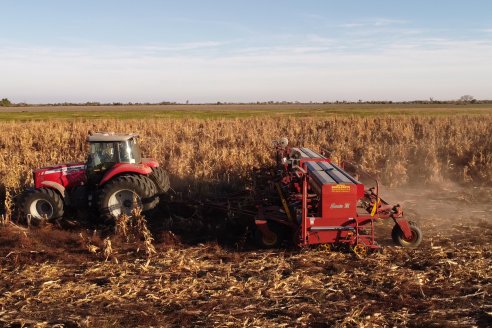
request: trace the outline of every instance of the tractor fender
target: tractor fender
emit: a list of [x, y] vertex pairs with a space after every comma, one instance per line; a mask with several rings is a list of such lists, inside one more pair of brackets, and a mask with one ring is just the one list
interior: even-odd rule
[[406, 219], [400, 218], [402, 219], [395, 219], [395, 223], [399, 226], [405, 238], [410, 239], [412, 238], [412, 232], [409, 223]]
[[147, 175], [151, 173], [152, 169], [149, 167], [144, 165], [138, 164], [122, 164], [114, 167], [105, 173], [102, 180], [99, 182], [99, 186], [103, 185], [114, 177], [118, 175], [124, 174], [127, 173], [134, 173], [143, 175]]
[[40, 183], [42, 185], [55, 190], [59, 193], [65, 203], [69, 202], [69, 197], [67, 197], [67, 195], [66, 190], [64, 186], [56, 182], [52, 181], [44, 181]]
[[142, 164], [144, 164], [146, 166], [153, 168], [159, 167], [159, 163], [154, 159], [150, 158], [142, 158]]

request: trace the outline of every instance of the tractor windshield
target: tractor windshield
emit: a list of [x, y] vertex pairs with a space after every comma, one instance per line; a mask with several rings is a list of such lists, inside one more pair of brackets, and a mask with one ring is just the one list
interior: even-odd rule
[[111, 167], [114, 163], [118, 162], [118, 155], [115, 151], [114, 142], [97, 142], [95, 143], [91, 143], [89, 153], [87, 165], [88, 167], [98, 169], [103, 169], [103, 167]]

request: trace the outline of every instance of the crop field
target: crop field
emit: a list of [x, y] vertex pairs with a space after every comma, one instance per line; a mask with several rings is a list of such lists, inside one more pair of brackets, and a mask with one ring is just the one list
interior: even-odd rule
[[[388, 106], [314, 105], [285, 107], [253, 106], [253, 112], [227, 105], [205, 108], [190, 105], [182, 108], [72, 108], [44, 107], [20, 108], [0, 113], [0, 191], [3, 205], [0, 231], [0, 326], [27, 327], [61, 326], [70, 327], [156, 326], [161, 327], [201, 326], [210, 327], [377, 327], [381, 326], [414, 327], [487, 327], [492, 325], [492, 127], [492, 108], [482, 105]], [[355, 254], [318, 248], [297, 249], [287, 248], [263, 250], [252, 244], [249, 230], [228, 213], [195, 211], [173, 207], [173, 200], [162, 202], [157, 211], [147, 218], [138, 213], [131, 217], [120, 218], [114, 227], [101, 225], [92, 218], [71, 214], [55, 222], [30, 222], [18, 216], [15, 207], [19, 193], [33, 183], [31, 169], [52, 164], [85, 160], [85, 139], [89, 131], [138, 132], [144, 156], [157, 159], [169, 171], [175, 195], [185, 195], [200, 200], [212, 195], [244, 191], [249, 185], [253, 168], [272, 164], [272, 140], [285, 136], [295, 145], [303, 145], [319, 151], [331, 150], [335, 161], [346, 160], [357, 163], [383, 183], [383, 197], [402, 205], [407, 213], [422, 226], [424, 241], [418, 249], [405, 249], [391, 245], [391, 224], [377, 223], [378, 240], [385, 250], [360, 259]]]
[[351, 103], [343, 104], [322, 104], [318, 103], [308, 104], [290, 104], [228, 104], [174, 105], [131, 105], [111, 106], [107, 105], [89, 106], [41, 106], [19, 107], [5, 107], [0, 112], [0, 121], [28, 120], [67, 119], [132, 119], [191, 118], [204, 119], [270, 117], [323, 117], [335, 115], [342, 116], [349, 116], [353, 115], [362, 116], [397, 115], [409, 116], [414, 115], [434, 116], [451, 115], [486, 115], [492, 113], [492, 105], [487, 103], [481, 104], [465, 104], [461, 103], [437, 104], [408, 104], [404, 103], [396, 104], [355, 104]]

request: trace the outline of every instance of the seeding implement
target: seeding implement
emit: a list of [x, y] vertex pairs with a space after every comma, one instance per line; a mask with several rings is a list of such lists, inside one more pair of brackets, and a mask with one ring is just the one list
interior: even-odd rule
[[308, 148], [288, 148], [288, 142], [285, 138], [275, 143], [276, 153], [276, 167], [267, 171], [257, 172], [255, 194], [258, 210], [256, 218], [256, 238], [260, 245], [267, 247], [274, 247], [286, 240], [300, 246], [322, 244], [338, 247], [347, 247], [360, 254], [381, 248], [375, 241], [374, 229], [376, 220], [392, 219], [395, 224], [392, 233], [393, 241], [401, 246], [410, 247], [417, 247], [422, 239], [422, 233], [416, 223], [405, 219], [401, 205], [390, 205], [379, 196], [379, 187], [376, 179], [376, 186], [366, 189], [364, 185], [328, 158]]
[[167, 192], [169, 188], [169, 178], [166, 171], [161, 168], [156, 160], [141, 157], [141, 153], [137, 143], [138, 134], [119, 134], [103, 132], [105, 133], [90, 133], [87, 139], [90, 151], [86, 162], [56, 165], [39, 169], [33, 171], [35, 188], [26, 190], [22, 195], [20, 208], [24, 215], [39, 219], [55, 219], [63, 216], [66, 208], [72, 208], [76, 209], [87, 208], [95, 209], [103, 219], [113, 219], [123, 214], [130, 215], [133, 209], [138, 207], [145, 211], [153, 208], [159, 203], [159, 194]]
[[[243, 215], [255, 226], [255, 238], [261, 246], [274, 247], [286, 241], [301, 246], [321, 244], [336, 247], [347, 247], [360, 254], [380, 248], [375, 240], [375, 221], [389, 219], [395, 223], [392, 233], [393, 242], [406, 247], [416, 247], [421, 243], [422, 233], [416, 223], [405, 219], [401, 206], [389, 204], [380, 197], [377, 179], [374, 187], [368, 188], [344, 169], [344, 165], [336, 165], [330, 159], [310, 149], [301, 147], [289, 148], [285, 138], [275, 143], [276, 166], [257, 170], [254, 175], [254, 185], [249, 194], [242, 194], [233, 197], [229, 194], [222, 198], [216, 196], [214, 201], [205, 202], [199, 198], [184, 200], [181, 205], [204, 208], [213, 208]], [[94, 133], [87, 137], [90, 149], [86, 163], [65, 164], [33, 170], [35, 188], [27, 190], [22, 196], [21, 211], [30, 217], [51, 219], [62, 217], [66, 208], [94, 208], [104, 219], [113, 219], [123, 214], [130, 215], [135, 208], [140, 208], [144, 211], [154, 208], [159, 201], [159, 196], [170, 188], [168, 175], [155, 160], [142, 158], [137, 142], [138, 134]], [[175, 199], [170, 207], [180, 205]]]

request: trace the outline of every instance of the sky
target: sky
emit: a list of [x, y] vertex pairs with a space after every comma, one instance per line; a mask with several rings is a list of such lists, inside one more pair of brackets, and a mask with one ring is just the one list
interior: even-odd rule
[[403, 101], [419, 99], [452, 100], [468, 94], [478, 99], [492, 99], [492, 0], [414, 0], [410, 1], [354, 0], [337, 1], [327, 0], [201, 0], [160, 1], [154, 0], [0, 0], [0, 99], [5, 97], [14, 102], [40, 103], [97, 101], [102, 102], [159, 102], [164, 101], [197, 103], [214, 102], [295, 101], [386, 100]]

